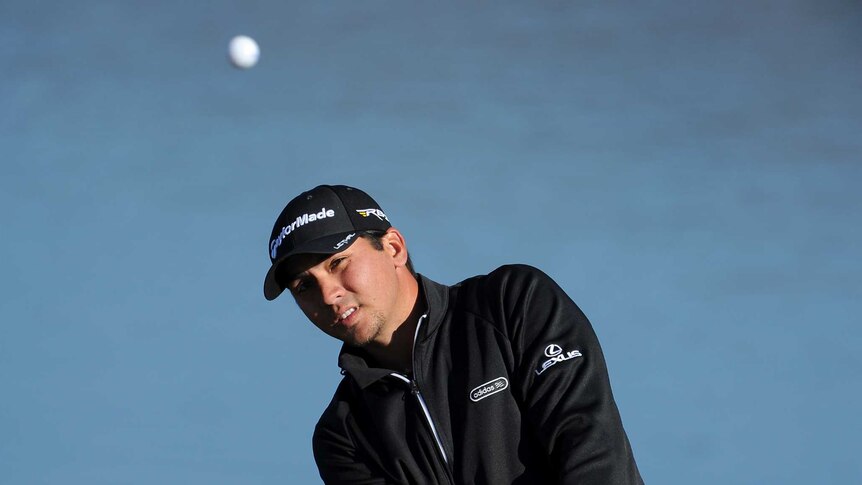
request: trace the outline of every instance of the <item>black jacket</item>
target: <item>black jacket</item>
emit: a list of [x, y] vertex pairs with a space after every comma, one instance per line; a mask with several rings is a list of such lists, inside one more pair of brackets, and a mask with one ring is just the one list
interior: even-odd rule
[[322, 479], [329, 484], [557, 484], [599, 485], [642, 484], [612, 393], [599, 344], [587, 318], [554, 281], [535, 268], [513, 264], [448, 288], [420, 276], [420, 288], [429, 306], [415, 333], [412, 377], [368, 366], [361, 350], [345, 346], [338, 359], [344, 378], [316, 427], [313, 439], [314, 454]]

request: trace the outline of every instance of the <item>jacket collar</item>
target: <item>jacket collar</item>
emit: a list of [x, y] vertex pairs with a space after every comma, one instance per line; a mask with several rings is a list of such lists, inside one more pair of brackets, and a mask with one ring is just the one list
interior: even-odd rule
[[[418, 278], [420, 290], [424, 295], [427, 306], [425, 313], [426, 317], [418, 332], [414, 346], [430, 337], [440, 326], [447, 312], [449, 294], [447, 286], [434, 282], [419, 273]], [[344, 374], [349, 376], [363, 389], [375, 382], [393, 373], [390, 369], [369, 366], [366, 353], [360, 348], [344, 344], [339, 354], [338, 364]]]
[[[419, 281], [427, 303], [426, 314], [426, 321], [420, 331], [420, 335], [417, 336], [417, 340], [421, 342], [434, 334], [441, 324], [447, 312], [449, 296], [449, 287], [435, 282], [419, 274]], [[414, 342], [414, 345], [419, 342]]]

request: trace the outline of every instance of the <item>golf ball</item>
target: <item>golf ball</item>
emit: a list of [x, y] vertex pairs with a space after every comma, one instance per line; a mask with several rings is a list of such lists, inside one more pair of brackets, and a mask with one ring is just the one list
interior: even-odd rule
[[260, 50], [256, 41], [250, 37], [243, 35], [238, 35], [230, 40], [228, 52], [230, 61], [236, 67], [242, 69], [248, 69], [254, 66], [258, 61], [260, 54]]

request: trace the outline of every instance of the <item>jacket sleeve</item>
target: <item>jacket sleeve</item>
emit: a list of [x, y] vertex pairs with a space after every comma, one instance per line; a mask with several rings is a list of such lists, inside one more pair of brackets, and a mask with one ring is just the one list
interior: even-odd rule
[[325, 484], [373, 485], [386, 485], [390, 484], [380, 473], [375, 471], [358, 456], [356, 448], [345, 429], [339, 429], [331, 423], [326, 423], [323, 417], [315, 428], [312, 441], [315, 460], [321, 477]]
[[509, 328], [518, 367], [519, 391], [527, 424], [545, 450], [561, 484], [594, 485], [643, 485], [611, 391], [606, 365], [599, 343], [590, 323], [578, 307], [553, 280], [535, 268], [521, 267], [509, 275], [504, 286], [505, 310], [509, 315]]

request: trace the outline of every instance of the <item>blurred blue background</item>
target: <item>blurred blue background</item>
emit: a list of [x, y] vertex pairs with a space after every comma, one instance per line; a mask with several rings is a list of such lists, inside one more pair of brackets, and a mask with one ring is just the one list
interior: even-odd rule
[[[419, 272], [446, 284], [513, 262], [535, 264], [555, 278], [589, 315], [604, 346], [614, 391], [643, 476], [650, 484], [862, 484], [859, 437], [862, 433], [862, 358], [860, 352], [862, 209], [862, 3], [851, 1], [474, 2], [421, 5], [386, 2], [51, 2], [3, 0], [0, 11], [0, 484], [241, 484], [320, 483], [309, 446], [312, 428], [340, 378], [335, 360], [339, 345], [309, 324], [288, 298], [269, 303], [261, 296], [269, 232], [280, 209], [296, 193], [322, 183], [351, 183], [374, 195], [404, 234]], [[227, 42], [237, 33], [253, 36], [263, 49], [260, 64], [246, 72], [226, 62]]]

